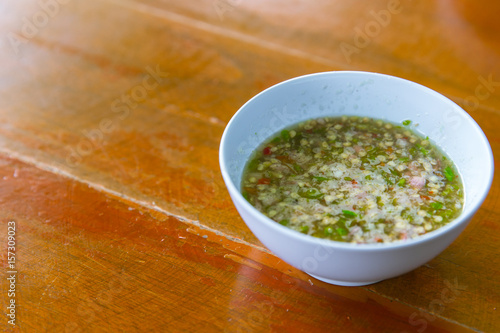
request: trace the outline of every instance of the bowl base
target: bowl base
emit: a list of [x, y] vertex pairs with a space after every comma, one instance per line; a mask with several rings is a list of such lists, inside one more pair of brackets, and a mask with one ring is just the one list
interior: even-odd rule
[[382, 281], [380, 280], [372, 281], [358, 282], [342, 281], [324, 278], [305, 272], [309, 275], [321, 281], [331, 284], [342, 286], [361, 286], [373, 284]]

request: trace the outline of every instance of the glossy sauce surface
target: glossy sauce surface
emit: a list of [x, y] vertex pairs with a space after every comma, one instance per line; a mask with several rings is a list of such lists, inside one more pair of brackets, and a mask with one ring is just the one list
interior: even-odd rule
[[452, 161], [441, 153], [431, 142], [429, 138], [423, 138], [410, 129], [411, 120], [406, 120], [400, 125], [369, 118], [343, 116], [335, 118], [319, 118], [306, 121], [283, 130], [261, 145], [247, 164], [242, 183], [243, 195], [260, 211], [277, 222], [300, 232], [320, 238], [356, 243], [372, 243], [411, 239], [437, 229], [456, 218], [461, 212], [463, 204], [463, 187]]

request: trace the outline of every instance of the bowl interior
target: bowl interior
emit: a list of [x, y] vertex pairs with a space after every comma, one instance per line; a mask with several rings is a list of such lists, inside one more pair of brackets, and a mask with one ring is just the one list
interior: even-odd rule
[[482, 130], [468, 114], [451, 100], [432, 90], [413, 82], [386, 75], [362, 72], [326, 72], [299, 77], [278, 84], [262, 92], [247, 102], [235, 115], [227, 126], [221, 142], [221, 168], [228, 187], [230, 191], [240, 191], [241, 176], [245, 165], [251, 154], [263, 141], [283, 128], [307, 119], [325, 116], [355, 115], [377, 118], [397, 123], [408, 119], [412, 121], [411, 129], [427, 137], [452, 159], [462, 177], [466, 196], [463, 216], [472, 214], [483, 201], [490, 187], [493, 175], [493, 156], [488, 142]]

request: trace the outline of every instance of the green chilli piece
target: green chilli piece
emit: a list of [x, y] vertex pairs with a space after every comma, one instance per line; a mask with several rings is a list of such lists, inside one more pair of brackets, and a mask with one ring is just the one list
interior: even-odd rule
[[344, 228], [338, 228], [336, 229], [337, 233], [341, 236], [344, 236], [348, 234], [348, 231]]
[[289, 221], [288, 219], [284, 219], [279, 222], [279, 223], [284, 226], [288, 226], [289, 225]]
[[405, 120], [401, 123], [405, 126], [409, 126], [410, 125], [412, 121], [410, 120]]
[[443, 204], [440, 202], [433, 202], [431, 203], [430, 204], [431, 208], [435, 210], [439, 210], [439, 209], [443, 208]]
[[418, 144], [416, 144], [416, 146], [425, 157], [429, 152], [429, 151], [420, 145]]
[[329, 180], [329, 178], [318, 176], [313, 176], [313, 178], [320, 182], [324, 182], [323, 181]]
[[451, 182], [455, 177], [455, 175], [453, 169], [449, 166], [447, 166], [444, 170], [444, 175], [447, 180]]
[[343, 213], [345, 217], [350, 218], [354, 218], [358, 216], [355, 212], [347, 210], [342, 210], [342, 214]]
[[309, 188], [307, 189], [301, 188], [298, 192], [299, 195], [304, 198], [309, 199], [318, 199], [324, 196], [325, 195], [318, 190], [319, 189], [313, 188]]
[[281, 138], [279, 137], [275, 137], [271, 142], [272, 143], [276, 143], [274, 144], [279, 143], [281, 142]]
[[291, 140], [289, 139], [291, 138], [288, 130], [282, 130], [281, 133], [281, 138], [285, 141]]

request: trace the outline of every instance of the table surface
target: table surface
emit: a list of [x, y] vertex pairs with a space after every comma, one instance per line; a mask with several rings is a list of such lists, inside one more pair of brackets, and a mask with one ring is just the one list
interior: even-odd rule
[[[424, 266], [402, 276], [364, 287], [344, 287], [325, 284], [286, 264], [271, 253], [253, 236], [232, 205], [218, 169], [218, 147], [225, 125], [240, 106], [258, 92], [280, 81], [307, 73], [335, 70], [364, 70], [389, 74], [412, 80], [440, 92], [462, 106], [486, 132], [497, 161], [500, 157], [500, 36], [499, 2], [383, 0], [323, 1], [288, 0], [262, 1], [220, 0], [192, 1], [157, 0], [47, 1], [3, 1], [0, 5], [0, 204], [2, 286], [0, 299], [3, 312], [0, 329], [25, 332], [90, 332], [94, 331], [187, 332], [320, 332], [333, 331], [374, 332], [500, 332], [500, 272], [499, 245], [500, 219], [500, 181], [495, 177], [490, 194], [465, 231], [449, 248]], [[15, 222], [15, 264], [9, 268], [7, 256], [9, 221]], [[15, 327], [7, 322], [6, 307], [13, 298], [16, 303]], [[5, 278], [13, 267], [16, 271], [15, 296], [8, 296], [9, 283]]]

